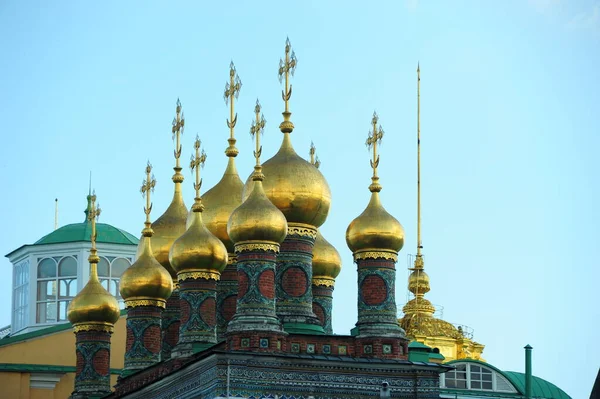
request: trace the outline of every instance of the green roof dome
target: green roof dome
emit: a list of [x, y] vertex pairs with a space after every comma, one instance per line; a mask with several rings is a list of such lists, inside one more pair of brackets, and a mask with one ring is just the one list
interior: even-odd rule
[[[38, 240], [33, 244], [36, 245], [61, 243], [85, 241], [91, 242], [91, 223], [85, 222], [83, 223], [76, 223], [63, 226]], [[101, 223], [97, 223], [96, 226], [97, 237], [96, 242], [101, 243], [136, 245], [138, 244], [138, 238], [129, 233], [108, 224]]]
[[[87, 196], [87, 207], [84, 212], [86, 216], [84, 222], [65, 225], [48, 234], [37, 241], [33, 245], [51, 244], [73, 242], [91, 242], [91, 223], [88, 219], [88, 215], [91, 208], [91, 194]], [[96, 223], [97, 243], [121, 244], [128, 245], [138, 245], [139, 239], [131, 234], [125, 231], [108, 224], [100, 223]]]

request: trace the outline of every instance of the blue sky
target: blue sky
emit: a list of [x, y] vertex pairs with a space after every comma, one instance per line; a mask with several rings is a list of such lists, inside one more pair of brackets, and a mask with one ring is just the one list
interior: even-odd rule
[[[244, 180], [252, 171], [252, 143], [248, 132], [256, 99], [260, 98], [267, 122], [263, 144], [264, 159], [274, 155], [282, 139], [277, 127], [283, 110], [276, 70], [288, 35], [299, 59], [290, 106], [296, 128], [292, 138], [297, 151], [307, 157], [310, 141], [314, 141], [333, 195], [332, 209], [321, 232], [341, 252], [344, 264], [334, 292], [334, 330], [346, 334], [356, 321], [356, 272], [344, 237], [347, 224], [363, 210], [369, 199], [369, 153], [364, 145], [374, 109], [386, 133], [381, 149], [380, 173], [384, 206], [406, 227], [406, 243], [398, 262], [397, 301], [400, 308], [406, 300], [406, 256], [416, 250], [416, 64], [421, 63], [423, 243], [432, 289], [427, 298], [444, 308], [444, 319], [474, 327], [476, 340], [486, 345], [483, 357], [500, 369], [523, 371], [525, 344], [533, 345], [534, 373], [560, 386], [574, 398], [588, 397], [600, 363], [598, 294], [599, 268], [599, 162], [597, 152], [600, 145], [600, 1], [551, 0], [486, 2], [482, 1], [412, 1], [379, 2], [234, 2], [218, 4], [143, 2], [1, 2], [0, 9], [0, 119], [3, 131], [0, 152], [0, 175], [3, 188], [0, 205], [0, 252], [6, 253], [53, 230], [55, 197], [59, 199], [60, 225], [82, 221], [90, 169], [103, 212], [101, 220], [136, 234], [143, 228], [143, 200], [138, 192], [147, 159], [151, 160], [158, 181], [154, 198], [155, 218], [167, 207], [172, 195], [172, 146], [170, 127], [177, 97], [181, 99], [187, 119], [182, 149], [186, 160], [197, 132], [209, 157], [203, 172], [205, 189], [217, 183], [225, 167], [228, 108], [221, 98], [232, 58], [243, 83], [238, 103], [238, 167]], [[10, 323], [10, 262], [0, 260], [0, 326]], [[194, 199], [190, 173], [183, 188], [188, 206]]]

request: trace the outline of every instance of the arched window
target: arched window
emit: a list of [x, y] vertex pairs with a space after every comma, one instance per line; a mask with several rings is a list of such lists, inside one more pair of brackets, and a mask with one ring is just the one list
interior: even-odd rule
[[101, 257], [98, 266], [98, 273], [100, 281], [106, 290], [116, 297], [119, 302], [121, 308], [124, 308], [124, 302], [119, 291], [119, 282], [123, 273], [131, 264], [129, 259], [120, 257]]
[[511, 383], [500, 373], [490, 368], [477, 363], [462, 362], [460, 363], [450, 363], [455, 369], [441, 375], [440, 381], [442, 388], [463, 389], [483, 391], [508, 392], [516, 393], [517, 391]]
[[70, 302], [77, 293], [77, 264], [76, 255], [72, 256], [45, 258], [38, 261], [37, 274], [37, 304], [36, 323], [52, 323], [67, 320], [67, 309]]
[[13, 277], [13, 308], [12, 331], [13, 333], [27, 327], [29, 298], [29, 260], [25, 260], [15, 265]]

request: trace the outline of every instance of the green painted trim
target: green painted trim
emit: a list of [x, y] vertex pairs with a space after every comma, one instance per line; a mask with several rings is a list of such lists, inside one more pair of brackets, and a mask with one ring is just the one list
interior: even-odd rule
[[411, 349], [413, 350], [424, 349], [431, 350], [432, 348], [424, 344], [417, 341], [411, 341], [408, 346], [408, 349], [411, 350]]
[[315, 325], [302, 323], [284, 323], [283, 327], [286, 332], [294, 334], [299, 334], [320, 335], [325, 335], [323, 327]]
[[[68, 330], [72, 328], [72, 326], [70, 322], [63, 323], [51, 326], [27, 333], [19, 334], [15, 336], [11, 336], [0, 339], [0, 347], [7, 345], [40, 337]], [[120, 316], [126, 315], [127, 313], [125, 309], [120, 311]]]
[[[0, 372], [43, 372], [66, 373], [76, 373], [76, 367], [74, 366], [40, 365], [42, 364], [20, 364], [4, 363], [0, 363]], [[111, 368], [110, 370], [111, 374], [117, 375], [121, 373], [122, 369], [115, 369]]]

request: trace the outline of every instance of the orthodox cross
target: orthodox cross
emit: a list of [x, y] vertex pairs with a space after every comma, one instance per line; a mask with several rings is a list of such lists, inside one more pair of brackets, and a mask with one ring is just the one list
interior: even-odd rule
[[263, 132], [266, 122], [264, 115], [261, 114], [261, 106], [257, 98], [255, 109], [255, 121], [253, 121], [250, 129], [250, 133], [253, 138], [255, 138], [255, 142], [256, 144], [254, 154], [256, 161], [256, 166], [260, 166], [260, 158], [262, 151], [262, 147], [260, 144], [260, 136]]
[[174, 154], [176, 161], [176, 167], [180, 169], [180, 162], [179, 160], [181, 153], [180, 135], [183, 134], [185, 122], [184, 116], [182, 111], [182, 107], [179, 99], [177, 99], [176, 108], [176, 115], [172, 122], [172, 137], [176, 142], [175, 147]]
[[237, 73], [233, 61], [230, 64], [230, 81], [226, 84], [224, 94], [224, 99], [226, 103], [230, 105], [230, 117], [227, 121], [227, 125], [230, 130], [230, 138], [234, 138], [234, 130], [237, 120], [237, 112], [234, 116], [234, 99], [238, 98], [242, 83]]
[[97, 236], [96, 227], [96, 221], [99, 217], [101, 213], [101, 209], [96, 204], [96, 198], [95, 190], [91, 196], [91, 203], [90, 210], [88, 215], [88, 219], [91, 223], [91, 229], [92, 227], [91, 236], [91, 246], [90, 257], [96, 254], [96, 240]]
[[310, 163], [314, 165], [317, 169], [318, 167], [319, 169], [320, 163], [318, 156], [316, 156], [316, 147], [315, 147], [313, 142], [311, 142], [310, 151], [309, 150], [310, 158]]
[[373, 130], [369, 132], [366, 144], [369, 149], [373, 148], [373, 157], [370, 164], [373, 169], [373, 178], [378, 178], [377, 173], [377, 169], [379, 162], [379, 156], [377, 150], [378, 143], [380, 144], [384, 134], [384, 132], [381, 125], [377, 126], [378, 122], [378, 115], [374, 112], [372, 119]]
[[145, 226], [150, 229], [151, 224], [150, 219], [150, 215], [152, 208], [151, 197], [150, 193], [154, 191], [154, 188], [156, 184], [156, 181], [153, 175], [151, 175], [152, 170], [152, 166], [148, 160], [148, 162], [145, 170], [146, 172], [146, 178], [143, 182], [140, 191], [143, 194], [141, 195], [146, 197], [146, 205], [144, 208], [144, 212], [146, 216]]
[[195, 193], [195, 202], [193, 207], [193, 211], [202, 211], [203, 209], [201, 205], [200, 189], [202, 184], [202, 180], [200, 174], [200, 169], [203, 167], [207, 157], [204, 150], [200, 151], [201, 142], [197, 134], [194, 144], [195, 151], [195, 155], [191, 155], [190, 165], [190, 169], [195, 172], [195, 181], [194, 185]]
[[290, 72], [293, 77], [297, 63], [297, 59], [294, 52], [291, 48], [289, 38], [287, 38], [285, 48], [285, 61], [280, 58], [278, 74], [280, 83], [282, 82], [283, 77], [285, 77], [285, 89], [282, 93], [282, 97], [285, 103], [285, 112], [288, 113], [289, 111], [288, 102], [291, 96], [292, 92], [292, 88], [289, 82], [289, 78]]

